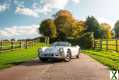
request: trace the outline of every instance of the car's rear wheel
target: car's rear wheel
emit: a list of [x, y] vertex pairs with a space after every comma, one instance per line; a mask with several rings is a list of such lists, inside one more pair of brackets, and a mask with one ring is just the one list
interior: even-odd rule
[[76, 58], [79, 58], [79, 52], [78, 55], [77, 54]]
[[80, 48], [76, 57], [77, 58], [81, 57], [80, 56]]
[[68, 51], [67, 56], [66, 54], [65, 61], [67, 62], [71, 61], [71, 51]]

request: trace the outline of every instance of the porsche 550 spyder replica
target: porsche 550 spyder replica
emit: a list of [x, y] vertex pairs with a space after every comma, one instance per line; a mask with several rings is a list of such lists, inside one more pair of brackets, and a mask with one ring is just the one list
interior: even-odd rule
[[71, 46], [71, 43], [67, 42], [54, 42], [51, 47], [45, 47], [38, 49], [38, 56], [41, 62], [42, 61], [46, 61], [50, 59], [62, 59], [66, 61], [67, 62], [69, 62], [72, 58], [76, 57], [74, 58], [79, 58], [80, 52], [80, 48], [77, 44], [77, 46]]

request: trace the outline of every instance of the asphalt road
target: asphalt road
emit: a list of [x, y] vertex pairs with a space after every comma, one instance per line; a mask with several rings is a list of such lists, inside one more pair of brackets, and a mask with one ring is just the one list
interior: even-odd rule
[[38, 61], [39, 60], [30, 61], [23, 64], [6, 69], [0, 71], [0, 80], [110, 80], [109, 77], [110, 79], [109, 75], [109, 71], [108, 68], [104, 66], [88, 56], [83, 54], [81, 54], [79, 59], [74, 59], [70, 62], [66, 62], [62, 61], [54, 62], [43, 63]]

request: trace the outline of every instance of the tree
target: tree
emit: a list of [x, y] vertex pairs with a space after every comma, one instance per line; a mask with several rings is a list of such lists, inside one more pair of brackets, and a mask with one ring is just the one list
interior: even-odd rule
[[83, 34], [86, 29], [86, 25], [85, 21], [77, 21], [79, 20], [75, 21], [75, 26], [72, 28], [73, 30], [72, 36], [76, 38], [78, 38]]
[[102, 37], [106, 39], [108, 39], [112, 38], [111, 26], [110, 25], [106, 23], [103, 23], [99, 26], [101, 26], [102, 34], [103, 36]]
[[[64, 37], [68, 36], [66, 37], [71, 37], [72, 32], [72, 28], [75, 20], [70, 12], [66, 10], [61, 10], [57, 12], [55, 16], [55, 24], [57, 28], [58, 36], [61, 36], [60, 34], [63, 34], [64, 36]], [[63, 37], [63, 36], [62, 36], [62, 37]]]
[[61, 38], [62, 35], [62, 39], [65, 38], [73, 37], [74, 38], [79, 37], [79, 36], [82, 31], [85, 24], [85, 22], [83, 21], [79, 21], [75, 19], [71, 13], [72, 12], [70, 12], [67, 10], [61, 10], [57, 12], [55, 16], [55, 24], [57, 28], [57, 32], [59, 37]]
[[56, 32], [56, 27], [53, 20], [51, 19], [47, 19], [43, 21], [42, 21], [39, 28], [39, 32], [44, 36], [52, 38], [55, 38], [57, 33]]
[[86, 24], [87, 28], [86, 32], [94, 32], [94, 37], [97, 38], [101, 38], [102, 37], [100, 25], [99, 24], [95, 17], [91, 16], [92, 17], [88, 17], [86, 20]]
[[55, 14], [55, 18], [59, 17], [64, 16], [68, 17], [73, 18], [73, 16], [70, 11], [66, 10], [60, 10]]
[[114, 27], [115, 37], [115, 38], [119, 38], [119, 20], [118, 20], [115, 25]]

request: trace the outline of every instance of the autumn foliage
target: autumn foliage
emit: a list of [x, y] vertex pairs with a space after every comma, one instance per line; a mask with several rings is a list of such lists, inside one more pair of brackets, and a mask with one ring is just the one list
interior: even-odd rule
[[[98, 23], [98, 22], [94, 16], [88, 16], [86, 20], [85, 21], [81, 20], [79, 20], [75, 19], [75, 18], [70, 11], [66, 10], [62, 10], [58, 11], [55, 15], [54, 14], [52, 19], [47, 19], [41, 22], [39, 29], [40, 34], [42, 34], [44, 36], [50, 37], [50, 39], [54, 39], [53, 38], [57, 40], [65, 40], [69, 39], [69, 38], [78, 40], [84, 33], [88, 33], [87, 32], [92, 34], [93, 32], [94, 38], [100, 39], [99, 38], [109, 39], [112, 38], [112, 32], [111, 27], [110, 25], [106, 23], [101, 23], [103, 24]], [[115, 27], [116, 30], [119, 27]], [[118, 24], [115, 25], [118, 26]]]

